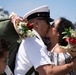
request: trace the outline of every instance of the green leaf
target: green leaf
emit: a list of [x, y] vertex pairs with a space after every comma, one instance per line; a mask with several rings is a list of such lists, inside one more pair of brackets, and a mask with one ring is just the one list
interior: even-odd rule
[[67, 32], [62, 32], [62, 34], [67, 34]]
[[67, 36], [66, 34], [63, 38], [64, 39], [69, 37]]

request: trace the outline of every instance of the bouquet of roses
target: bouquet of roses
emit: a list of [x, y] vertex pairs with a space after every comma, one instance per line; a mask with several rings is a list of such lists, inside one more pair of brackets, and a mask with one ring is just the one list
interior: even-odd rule
[[32, 30], [33, 26], [33, 24], [30, 24], [26, 21], [28, 20], [22, 20], [24, 19], [16, 14], [17, 13], [12, 12], [9, 17], [10, 17], [11, 20], [17, 33], [18, 33], [20, 38], [17, 42], [21, 43], [20, 42], [23, 40], [21, 39], [25, 39], [27, 37], [31, 37], [35, 36], [35, 35]]
[[65, 29], [65, 30], [66, 31], [61, 33], [66, 35], [62, 38], [64, 39], [66, 39], [64, 40], [68, 42], [67, 46], [61, 46], [68, 51], [72, 56], [73, 57], [75, 57], [76, 55], [76, 31], [72, 29], [71, 30], [71, 26], [69, 29]]
[[[76, 57], [76, 31], [72, 29], [71, 30], [71, 26], [69, 29], [65, 29], [65, 30], [66, 31], [61, 33], [66, 35], [62, 38], [65, 39], [66, 42], [68, 42], [67, 46], [62, 46], [62, 48], [63, 48], [69, 53], [71, 53], [69, 54], [73, 57]], [[76, 72], [76, 67], [73, 68], [74, 72]]]

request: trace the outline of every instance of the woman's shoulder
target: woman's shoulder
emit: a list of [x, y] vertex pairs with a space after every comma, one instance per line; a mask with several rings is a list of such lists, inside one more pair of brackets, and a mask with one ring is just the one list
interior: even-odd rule
[[58, 45], [54, 48], [53, 52], [60, 53], [65, 53], [66, 51], [66, 50], [62, 48]]

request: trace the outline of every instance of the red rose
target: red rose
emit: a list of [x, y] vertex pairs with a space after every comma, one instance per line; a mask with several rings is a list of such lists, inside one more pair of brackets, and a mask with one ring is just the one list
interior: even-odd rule
[[28, 23], [27, 25], [30, 30], [32, 30], [33, 26], [33, 25]]
[[69, 38], [69, 42], [74, 45], [75, 43], [76, 45], [76, 38]]

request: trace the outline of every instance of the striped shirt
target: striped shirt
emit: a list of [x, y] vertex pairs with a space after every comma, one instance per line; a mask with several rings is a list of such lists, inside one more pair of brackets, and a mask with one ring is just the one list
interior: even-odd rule
[[[61, 65], [66, 64], [71, 62], [71, 58], [72, 58], [70, 54], [68, 52], [62, 53], [56, 53], [52, 51], [54, 50], [52, 50], [48, 52], [48, 56], [50, 57], [50, 61], [54, 64], [51, 65]], [[66, 75], [75, 75], [73, 71], [68, 74]], [[53, 49], [54, 49], [54, 48], [53, 47]]]

